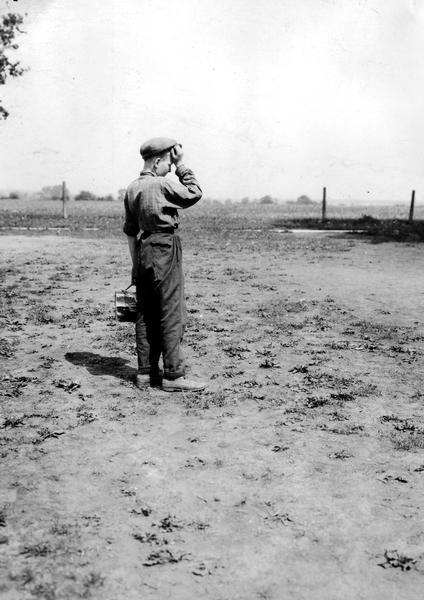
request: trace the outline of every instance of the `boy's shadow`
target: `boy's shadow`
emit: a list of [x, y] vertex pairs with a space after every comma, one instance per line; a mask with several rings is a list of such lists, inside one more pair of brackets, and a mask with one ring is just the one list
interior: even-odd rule
[[126, 381], [134, 379], [138, 370], [128, 365], [129, 360], [118, 357], [113, 357], [103, 356], [90, 352], [69, 352], [65, 354], [65, 358], [74, 365], [86, 367], [90, 374], [97, 376], [107, 375], [111, 375]]

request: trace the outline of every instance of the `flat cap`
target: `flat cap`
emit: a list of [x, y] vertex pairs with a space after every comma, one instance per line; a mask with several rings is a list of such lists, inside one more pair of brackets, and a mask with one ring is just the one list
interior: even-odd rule
[[169, 150], [178, 143], [176, 140], [170, 138], [160, 137], [156, 137], [148, 140], [141, 145], [140, 149], [140, 153], [143, 159], [145, 160], [163, 152]]

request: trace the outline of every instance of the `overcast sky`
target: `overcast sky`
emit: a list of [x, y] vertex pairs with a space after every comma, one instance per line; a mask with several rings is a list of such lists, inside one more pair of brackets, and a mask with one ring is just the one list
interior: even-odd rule
[[194, 169], [206, 196], [224, 198], [258, 197], [268, 194], [287, 200], [305, 194], [318, 199], [325, 184], [330, 198], [371, 202], [408, 202], [412, 188], [417, 189], [417, 200], [424, 198], [424, 93], [424, 0], [262, 0], [57, 0], [0, 0], [2, 10], [26, 11], [25, 34], [19, 38], [20, 49], [14, 54], [30, 69], [22, 78], [8, 81], [0, 95], [11, 116], [0, 124], [0, 188], [36, 189], [66, 180], [73, 194], [84, 188], [102, 194], [115, 193], [138, 175], [142, 162], [138, 153], [141, 142], [155, 135], [175, 136], [184, 146], [187, 165]]

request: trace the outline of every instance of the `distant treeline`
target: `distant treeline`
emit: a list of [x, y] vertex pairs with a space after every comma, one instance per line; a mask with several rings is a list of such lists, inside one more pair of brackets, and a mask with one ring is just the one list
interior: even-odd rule
[[[14, 192], [0, 192], [0, 199], [14, 199], [37, 200], [62, 200], [62, 185], [55, 185], [53, 186], [45, 186], [38, 192], [33, 192], [33, 193], [13, 191]], [[104, 201], [109, 202], [123, 199], [123, 196], [126, 190], [119, 190], [117, 196], [110, 194], [104, 196], [100, 196], [86, 190], [82, 190], [77, 194], [71, 197], [74, 201]], [[71, 198], [67, 189], [66, 192], [67, 199]]]
[[74, 198], [75, 201], [115, 201], [115, 197], [114, 196], [110, 194], [105, 196], [97, 196], [94, 194], [88, 191], [82, 190], [84, 191], [79, 192]]

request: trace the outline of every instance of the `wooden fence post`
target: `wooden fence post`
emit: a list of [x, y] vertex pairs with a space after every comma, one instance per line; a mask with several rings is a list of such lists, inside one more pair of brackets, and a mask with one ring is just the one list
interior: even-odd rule
[[410, 204], [409, 217], [409, 222], [412, 222], [413, 220], [414, 211], [415, 197], [415, 190], [412, 190], [411, 200]]
[[326, 187], [323, 188], [322, 207], [322, 221], [323, 223], [326, 219]]
[[67, 219], [68, 214], [67, 213], [67, 198], [66, 183], [64, 180], [62, 183], [62, 194], [63, 214], [63, 218], [66, 219]]

